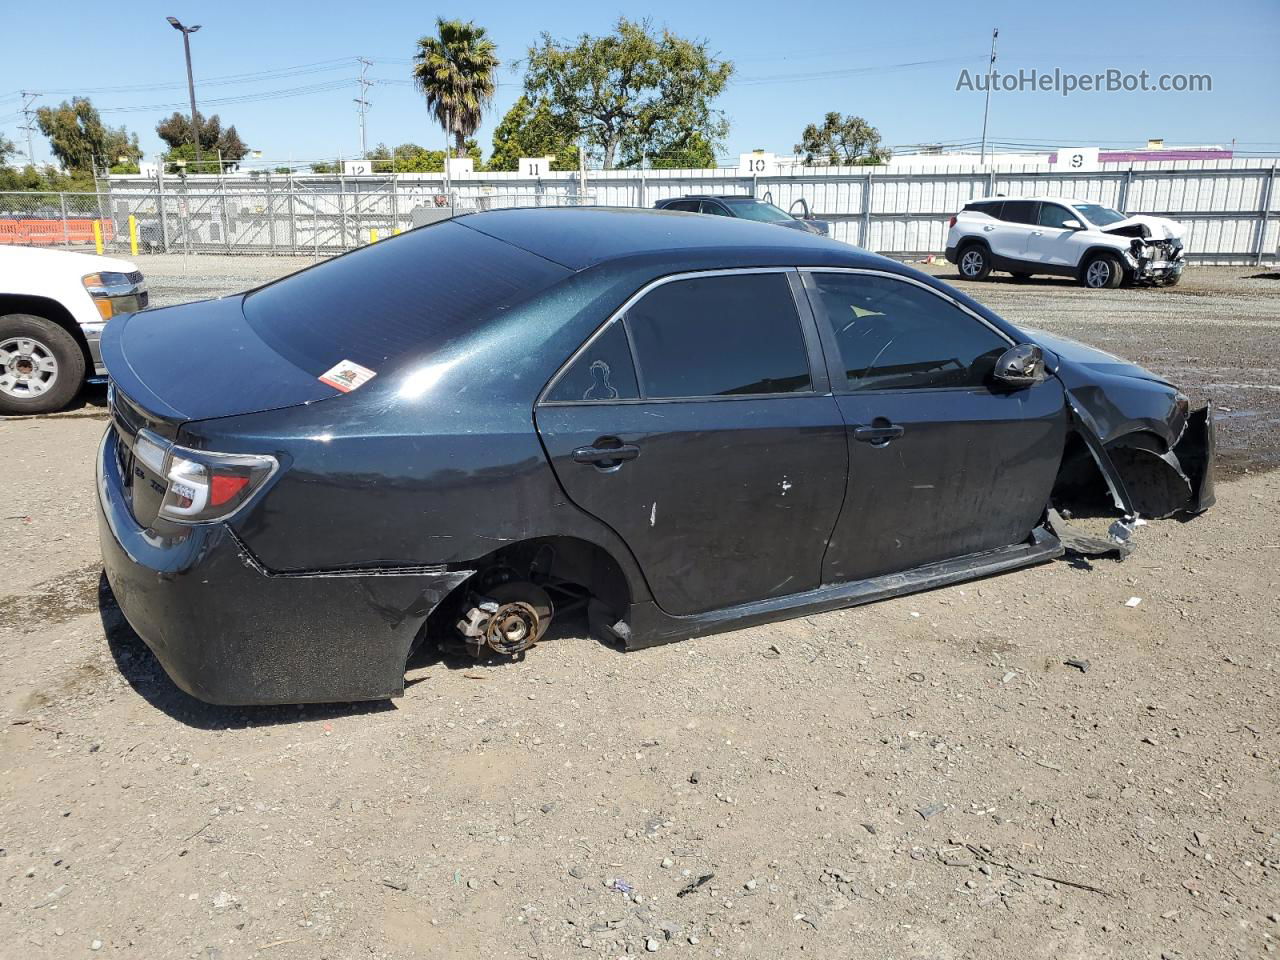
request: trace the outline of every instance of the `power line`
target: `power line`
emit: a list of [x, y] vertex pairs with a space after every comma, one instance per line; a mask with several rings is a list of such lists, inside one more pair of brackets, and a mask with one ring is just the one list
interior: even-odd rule
[[[315, 84], [253, 94], [244, 94], [221, 98], [206, 99], [202, 101], [206, 107], [286, 98], [336, 90], [348, 87], [357, 78], [343, 78]], [[180, 102], [99, 108], [100, 113], [117, 113], [159, 111], [174, 109], [180, 109], [186, 105]]]

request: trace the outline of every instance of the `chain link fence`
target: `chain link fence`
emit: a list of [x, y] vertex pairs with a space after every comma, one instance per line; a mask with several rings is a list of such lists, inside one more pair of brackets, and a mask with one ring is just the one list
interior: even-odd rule
[[434, 187], [403, 188], [390, 181], [382, 188], [318, 189], [285, 181], [253, 186], [177, 187], [153, 182], [145, 189], [125, 192], [102, 189], [95, 193], [0, 192], [0, 243], [93, 252], [100, 247], [105, 254], [188, 253], [334, 255], [455, 214], [511, 207], [575, 206], [595, 203], [594, 196], [569, 190], [546, 190], [534, 192], [454, 191], [447, 194]]
[[590, 173], [554, 172], [538, 176], [483, 171], [446, 180], [440, 175], [285, 175], [259, 174], [152, 178], [121, 176], [98, 181], [96, 194], [0, 193], [0, 242], [93, 250], [99, 234], [104, 251], [121, 254], [150, 252], [321, 255], [338, 253], [450, 215], [507, 207], [593, 204], [650, 208], [656, 200], [690, 194], [739, 194], [771, 200], [786, 211], [802, 204], [831, 225], [831, 237], [894, 257], [910, 259], [943, 253], [949, 220], [968, 201], [985, 196], [1045, 195], [1087, 198], [1125, 211], [1168, 217], [1183, 223], [1188, 258], [1205, 262], [1258, 264], [1277, 260], [1280, 243], [1280, 192], [1275, 159], [1244, 158], [1231, 160], [1173, 161], [1125, 167], [1108, 163], [1091, 172], [1068, 172], [1031, 166], [897, 171], [888, 168], [802, 167], [766, 175], [735, 170], [610, 170]]

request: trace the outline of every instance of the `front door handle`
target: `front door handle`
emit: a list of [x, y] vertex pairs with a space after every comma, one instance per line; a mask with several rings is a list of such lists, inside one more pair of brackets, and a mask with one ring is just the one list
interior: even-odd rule
[[573, 450], [572, 455], [574, 462], [594, 465], [604, 468], [616, 467], [624, 461], [635, 459], [640, 453], [640, 448], [632, 444], [598, 445], [608, 440], [602, 439], [596, 445], [580, 447]]
[[984, 232], [991, 232], [995, 230], [995, 227], [992, 225], [984, 225], [983, 228]]
[[1036, 230], [1031, 232], [1032, 237], [1033, 236], [1037, 236], [1038, 237], [1043, 235], [1043, 231]]
[[896, 424], [883, 424], [885, 425], [859, 426], [854, 429], [854, 438], [859, 441], [880, 445], [885, 444], [894, 439], [902, 437], [904, 433], [904, 426]]

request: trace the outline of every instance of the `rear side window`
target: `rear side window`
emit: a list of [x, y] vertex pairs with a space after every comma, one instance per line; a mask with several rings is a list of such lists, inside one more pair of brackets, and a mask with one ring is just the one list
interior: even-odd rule
[[695, 278], [667, 283], [650, 292], [628, 311], [626, 318], [635, 348], [643, 395], [647, 398], [672, 398], [770, 394], [808, 391], [812, 386], [804, 337], [786, 276], [780, 272]]
[[663, 209], [687, 212], [699, 212], [699, 201], [695, 200], [679, 200], [667, 204]]
[[1015, 201], [1011, 200], [1004, 203], [1000, 219], [1011, 223], [1033, 224], [1037, 223], [1037, 210], [1039, 203], [1035, 201]]
[[246, 295], [243, 312], [251, 328], [272, 348], [300, 368], [318, 376], [345, 359], [377, 371], [403, 357], [437, 349], [476, 328], [487, 317], [523, 301], [570, 275], [569, 269], [453, 222], [443, 222], [374, 244], [287, 277]]
[[607, 325], [557, 378], [546, 396], [548, 402], [594, 402], [639, 398], [638, 385], [630, 348], [621, 321], [615, 319]]
[[998, 358], [1011, 345], [1001, 336], [948, 301], [912, 283], [876, 275], [814, 273], [813, 278], [821, 308], [834, 329], [850, 391], [980, 387], [986, 385]]
[[1003, 201], [987, 201], [967, 204], [963, 209], [967, 211], [975, 212], [985, 214], [994, 218], [999, 219], [1001, 215], [1001, 210], [1003, 206]]

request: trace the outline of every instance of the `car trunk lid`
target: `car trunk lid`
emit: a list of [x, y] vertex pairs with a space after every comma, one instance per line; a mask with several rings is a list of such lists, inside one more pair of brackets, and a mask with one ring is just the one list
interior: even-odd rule
[[268, 346], [247, 323], [242, 312], [242, 295], [147, 311], [117, 318], [108, 324], [102, 337], [102, 355], [110, 376], [109, 408], [126, 496], [136, 521], [146, 528], [154, 523], [167, 486], [154, 445], [138, 437], [145, 430], [167, 440], [177, 440], [184, 423], [252, 413], [308, 403], [338, 395], [340, 391], [303, 371]]

